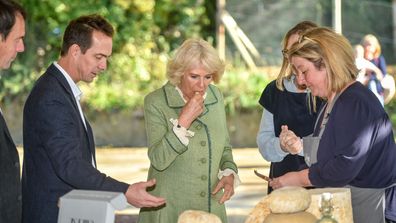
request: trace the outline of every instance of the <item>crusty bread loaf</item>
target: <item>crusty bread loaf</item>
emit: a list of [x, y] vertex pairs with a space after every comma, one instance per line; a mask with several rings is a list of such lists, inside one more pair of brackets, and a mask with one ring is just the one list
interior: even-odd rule
[[315, 223], [317, 220], [317, 218], [313, 215], [310, 213], [304, 211], [300, 212], [287, 214], [274, 214], [272, 213], [268, 215], [265, 219], [263, 223]]
[[311, 196], [305, 188], [299, 187], [284, 187], [273, 191], [270, 195], [270, 203], [269, 207], [272, 213], [278, 214], [281, 213], [294, 213], [304, 211], [310, 206], [311, 200]]

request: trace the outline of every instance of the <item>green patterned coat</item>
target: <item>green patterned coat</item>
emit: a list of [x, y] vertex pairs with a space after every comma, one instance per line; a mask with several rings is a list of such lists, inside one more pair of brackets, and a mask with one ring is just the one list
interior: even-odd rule
[[164, 197], [167, 201], [166, 205], [159, 208], [142, 208], [139, 215], [139, 223], [176, 223], [179, 214], [188, 209], [201, 210], [213, 213], [220, 217], [223, 223], [227, 222], [226, 212], [224, 204], [218, 204], [223, 192], [221, 192], [213, 196], [211, 194], [218, 182], [217, 175], [219, 171], [228, 168], [237, 172], [237, 167], [233, 160], [232, 151], [229, 141], [223, 98], [218, 88], [213, 85], [209, 85], [204, 103], [204, 111], [191, 125], [189, 129], [196, 134], [191, 138], [187, 147], [181, 143], [172, 130], [173, 126], [169, 119], [177, 119], [185, 103], [173, 85], [169, 83], [146, 96], [144, 104], [145, 118], [148, 141], [148, 156], [151, 163], [148, 175], [148, 179], [156, 178], [158, 184], [149, 192], [157, 196]]

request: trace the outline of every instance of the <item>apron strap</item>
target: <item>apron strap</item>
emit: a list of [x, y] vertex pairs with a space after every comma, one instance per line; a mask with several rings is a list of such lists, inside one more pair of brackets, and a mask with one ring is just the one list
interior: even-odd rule
[[[319, 131], [318, 137], [322, 138], [321, 137], [324, 131], [325, 127], [327, 123], [331, 112], [335, 103], [340, 95], [340, 93], [337, 93], [334, 98], [331, 104], [326, 103], [325, 106], [322, 107], [318, 116], [317, 121], [316, 119], [314, 130], [315, 130], [319, 127], [320, 128]], [[324, 113], [327, 107], [328, 107], [327, 112], [326, 114], [322, 114]], [[318, 126], [320, 120], [323, 120], [322, 121], [320, 126]], [[323, 118], [321, 119], [319, 118], [323, 115]], [[317, 131], [313, 131], [315, 132]]]
[[[329, 119], [329, 115], [334, 105], [340, 94], [338, 94], [340, 93], [336, 94], [332, 103], [328, 104], [322, 107], [315, 123], [314, 133], [309, 136], [303, 138], [303, 145], [304, 159], [307, 165], [310, 166], [315, 163], [317, 162], [317, 153], [320, 141], [321, 138], [328, 120]], [[328, 114], [323, 114], [326, 110], [327, 105], [328, 106], [327, 113]], [[314, 134], [319, 131], [318, 136], [314, 136]], [[320, 121], [321, 122], [320, 126], [318, 126]]]

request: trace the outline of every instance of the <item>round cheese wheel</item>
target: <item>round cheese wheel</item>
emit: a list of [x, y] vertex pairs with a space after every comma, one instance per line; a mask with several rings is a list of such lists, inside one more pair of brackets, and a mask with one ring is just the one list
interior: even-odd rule
[[263, 223], [264, 219], [270, 214], [269, 205], [270, 201], [269, 196], [265, 196], [264, 198], [260, 200], [260, 201], [250, 213], [245, 221], [245, 223]]
[[311, 197], [307, 189], [300, 187], [284, 187], [273, 191], [270, 195], [270, 202], [269, 207], [272, 213], [294, 213], [304, 211], [310, 206], [311, 201]]
[[310, 213], [306, 212], [302, 211], [304, 212], [300, 212], [288, 214], [274, 214], [272, 213], [268, 215], [265, 219], [263, 223], [316, 223], [317, 219], [315, 216]]
[[221, 221], [219, 217], [211, 213], [206, 212], [197, 210], [187, 210], [185, 211], [179, 215], [178, 222], [179, 223], [205, 223], [210, 222], [217, 223], [221, 223]]

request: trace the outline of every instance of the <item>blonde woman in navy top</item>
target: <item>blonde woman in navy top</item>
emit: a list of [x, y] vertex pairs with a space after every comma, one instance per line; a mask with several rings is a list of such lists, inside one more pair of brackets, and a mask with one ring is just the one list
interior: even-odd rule
[[300, 171], [290, 172], [271, 181], [270, 185], [275, 189], [286, 186], [347, 187], [351, 189], [354, 222], [363, 223], [385, 223], [385, 189], [394, 186], [396, 181], [396, 167], [395, 163], [396, 149], [391, 123], [388, 116], [374, 94], [360, 83], [355, 80], [358, 71], [355, 65], [352, 47], [346, 38], [327, 28], [315, 28], [304, 33], [288, 53], [293, 69], [299, 77], [304, 79], [307, 87], [311, 89], [313, 95], [326, 99], [327, 103], [320, 112], [312, 136], [306, 137], [302, 140], [293, 133], [287, 126], [283, 126], [280, 135], [280, 140], [288, 150], [296, 151], [303, 150], [305, 159], [309, 168]]

